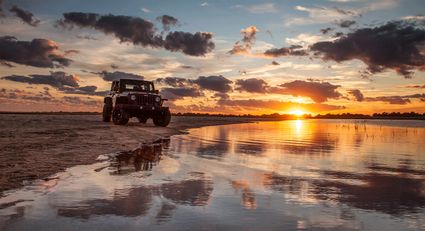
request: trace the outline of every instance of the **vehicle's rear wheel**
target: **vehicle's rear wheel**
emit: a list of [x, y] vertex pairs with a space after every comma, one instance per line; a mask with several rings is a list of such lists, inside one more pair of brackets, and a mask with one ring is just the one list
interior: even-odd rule
[[103, 107], [102, 118], [103, 122], [110, 122], [111, 120], [112, 111], [112, 107], [106, 104], [105, 103]]
[[168, 108], [167, 108], [163, 110], [155, 116], [154, 115], [153, 121], [155, 125], [155, 126], [159, 126], [166, 127], [170, 122], [171, 118], [171, 114]]
[[137, 117], [139, 122], [140, 123], [146, 123], [148, 119], [148, 118], [142, 115], [143, 116], [139, 116]]
[[129, 119], [129, 117], [127, 113], [124, 109], [114, 109], [112, 113], [112, 119], [114, 124], [119, 125], [124, 125], [128, 123]]

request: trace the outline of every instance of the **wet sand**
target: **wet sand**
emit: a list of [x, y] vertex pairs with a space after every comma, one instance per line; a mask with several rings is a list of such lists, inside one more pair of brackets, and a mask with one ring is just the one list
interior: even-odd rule
[[142, 143], [148, 143], [158, 139], [182, 133], [185, 129], [206, 126], [250, 122], [257, 119], [227, 117], [173, 117], [171, 123], [167, 128], [155, 127], [150, 120], [145, 124], [141, 124], [132, 119], [127, 126], [117, 126], [110, 123], [101, 122], [101, 115], [34, 115], [28, 114], [24, 115], [0, 114], [0, 193], [10, 189], [18, 188], [36, 179], [43, 179], [55, 173], [62, 171], [71, 166], [94, 163], [99, 155], [128, 150], [136, 148]]

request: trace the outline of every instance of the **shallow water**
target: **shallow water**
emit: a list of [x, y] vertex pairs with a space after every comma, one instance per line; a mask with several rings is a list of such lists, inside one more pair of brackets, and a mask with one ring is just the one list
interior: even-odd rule
[[74, 167], [54, 177], [31, 184], [0, 199], [0, 230], [233, 230], [425, 230], [425, 121], [294, 120], [290, 121], [215, 126], [192, 129], [188, 135], [173, 136], [170, 140], [137, 151], [121, 153], [114, 159], [91, 165]]

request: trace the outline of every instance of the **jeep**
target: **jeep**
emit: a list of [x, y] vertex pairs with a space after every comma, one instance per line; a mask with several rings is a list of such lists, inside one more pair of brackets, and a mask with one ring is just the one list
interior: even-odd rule
[[137, 117], [140, 123], [146, 123], [149, 118], [151, 118], [156, 126], [166, 127], [169, 123], [171, 118], [171, 114], [168, 107], [163, 107], [163, 102], [167, 100], [162, 98], [158, 90], [155, 90], [153, 82], [149, 81], [129, 79], [121, 79], [112, 82], [111, 91], [104, 99], [104, 103], [102, 116], [104, 122], [110, 122], [112, 117], [113, 123], [117, 125], [126, 125], [131, 117]]

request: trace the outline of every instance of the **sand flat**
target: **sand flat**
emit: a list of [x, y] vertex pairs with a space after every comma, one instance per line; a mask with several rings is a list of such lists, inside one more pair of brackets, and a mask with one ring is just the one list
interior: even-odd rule
[[20, 187], [27, 182], [37, 179], [42, 179], [71, 166], [94, 163], [99, 155], [120, 151], [135, 149], [140, 143], [153, 141], [159, 138], [166, 137], [176, 134], [180, 134], [184, 129], [204, 126], [248, 122], [255, 119], [228, 117], [173, 117], [170, 125], [166, 128], [153, 126], [151, 120], [146, 124], [141, 124], [132, 119], [127, 126], [119, 126], [101, 122], [101, 115], [53, 115], [21, 114], [0, 114], [0, 192], [11, 189]]

